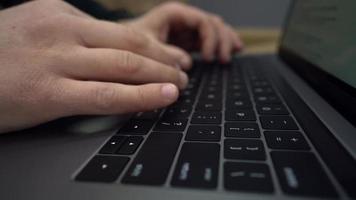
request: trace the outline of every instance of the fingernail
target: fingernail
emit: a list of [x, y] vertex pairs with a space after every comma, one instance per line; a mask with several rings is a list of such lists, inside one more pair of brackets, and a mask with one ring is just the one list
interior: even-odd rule
[[176, 86], [173, 84], [165, 84], [161, 89], [162, 96], [163, 96], [168, 99], [170, 100], [174, 100], [176, 99], [178, 94], [178, 90]]
[[180, 80], [180, 88], [183, 89], [187, 86], [188, 82], [188, 77], [186, 73], [182, 71], [178, 72], [181, 74], [179, 74], [180, 78], [179, 76]]
[[181, 58], [180, 63], [181, 66], [188, 67], [191, 65], [191, 59], [189, 57], [185, 56]]

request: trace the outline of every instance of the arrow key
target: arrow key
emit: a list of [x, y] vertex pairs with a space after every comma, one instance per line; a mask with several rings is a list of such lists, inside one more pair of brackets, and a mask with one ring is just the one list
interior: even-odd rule
[[117, 153], [117, 154], [128, 155], [135, 153], [136, 149], [138, 148], [141, 143], [143, 139], [143, 137], [139, 136], [130, 136], [132, 137], [128, 137], [128, 138], [121, 148], [119, 150]]

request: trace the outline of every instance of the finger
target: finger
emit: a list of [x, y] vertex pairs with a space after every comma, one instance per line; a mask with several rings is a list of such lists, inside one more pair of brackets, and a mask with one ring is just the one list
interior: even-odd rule
[[136, 86], [113, 83], [100, 82], [84, 81], [68, 80], [64, 85], [67, 89], [65, 94], [63, 96], [63, 107], [67, 108], [70, 115], [88, 115], [97, 114], [101, 115], [108, 114], [119, 114], [151, 110], [167, 106], [173, 103], [178, 97], [178, 90], [176, 86], [170, 83], [160, 84], [149, 84]]
[[215, 26], [217, 31], [219, 40], [218, 51], [220, 60], [224, 63], [229, 62], [231, 58], [231, 54], [233, 47], [233, 38], [232, 38], [228, 28], [223, 22], [223, 21], [220, 17], [212, 15], [211, 19]]
[[72, 64], [64, 69], [69, 76], [76, 79], [87, 80], [105, 81], [125, 83], [136, 84], [149, 83], [170, 82], [175, 84], [181, 89], [185, 88], [188, 82], [188, 79], [186, 74], [180, 70], [156, 61], [134, 53], [122, 50], [108, 49], [97, 49], [81, 48], [72, 52], [72, 56], [66, 59]]
[[243, 47], [243, 43], [236, 30], [237, 29], [232, 28], [234, 27], [229, 26], [231, 36], [233, 39], [234, 46], [233, 46], [235, 51], [238, 51], [242, 49]]
[[82, 42], [84, 46], [91, 48], [108, 48], [126, 50], [145, 56], [164, 63], [169, 65], [173, 65], [182, 64], [181, 62], [183, 59], [187, 59], [185, 54], [175, 51], [170, 51], [162, 46], [159, 42], [129, 27], [120, 25], [118, 24], [104, 21], [83, 19], [81, 25], [80, 37]]
[[217, 47], [218, 39], [214, 30], [214, 26], [210, 21], [207, 13], [192, 7], [186, 6], [182, 4], [173, 4], [174, 6], [166, 10], [167, 14], [167, 23], [172, 24], [180, 24], [185, 26], [191, 29], [197, 30], [202, 44], [201, 48], [201, 52], [203, 56], [203, 58], [209, 61], [213, 60], [215, 52]]
[[164, 48], [166, 52], [170, 54], [178, 60], [177, 64], [183, 69], [186, 70], [190, 69], [192, 66], [192, 61], [191, 57], [187, 52], [182, 49], [178, 47], [173, 45], [165, 44], [161, 43], [163, 50]]

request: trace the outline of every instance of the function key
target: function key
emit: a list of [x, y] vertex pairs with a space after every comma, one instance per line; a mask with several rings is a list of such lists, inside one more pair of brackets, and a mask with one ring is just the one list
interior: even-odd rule
[[184, 131], [185, 128], [187, 124], [188, 119], [186, 119], [168, 118], [166, 119], [162, 119], [158, 121], [154, 129], [156, 131], [180, 131], [178, 132]]
[[103, 146], [99, 152], [101, 154], [113, 154], [120, 148], [127, 138], [126, 136], [112, 136], [108, 142]]
[[154, 122], [150, 120], [140, 120], [132, 119], [127, 123], [119, 130], [118, 134], [131, 135], [144, 135], [148, 133], [152, 126], [153, 126]]
[[184, 143], [181, 150], [176, 167], [174, 172], [173, 177], [171, 184], [174, 186], [194, 188], [203, 188], [212, 189], [217, 187], [217, 180], [219, 168], [219, 163], [220, 145], [213, 143]]
[[215, 126], [207, 125], [203, 126], [199, 125], [193, 125], [188, 128], [188, 129], [186, 137], [186, 140], [191, 141], [220, 141], [221, 135], [221, 127], [219, 126]]
[[104, 182], [112, 182], [116, 181], [118, 177], [122, 172], [124, 168], [129, 160], [130, 159], [125, 157], [111, 156], [104, 156], [98, 155], [93, 158], [82, 170], [76, 177], [75, 179], [78, 181], [83, 181]]
[[310, 148], [302, 134], [300, 132], [292, 131], [265, 131], [264, 133], [267, 143], [268, 147], [272, 148], [273, 149], [281, 149], [300, 150], [309, 150]]
[[212, 111], [210, 112], [196, 111], [193, 115], [191, 122], [193, 124], [220, 124], [221, 122], [221, 112], [214, 112]]
[[256, 117], [254, 111], [249, 109], [243, 109], [239, 110], [226, 110], [225, 115], [225, 119], [228, 121], [255, 121], [256, 119]]
[[283, 104], [277, 104], [279, 105], [273, 104], [275, 105], [270, 104], [272, 105], [257, 105], [256, 108], [258, 113], [262, 115], [288, 115], [289, 113], [286, 108]]
[[265, 160], [266, 158], [265, 152], [262, 141], [261, 140], [241, 139], [226, 139], [224, 142], [224, 154], [226, 159], [232, 159], [253, 160]]
[[260, 118], [261, 124], [264, 129], [285, 130], [298, 130], [298, 127], [293, 118], [289, 116], [263, 116], [261, 117]]
[[268, 166], [265, 164], [249, 163], [229, 162], [224, 163], [224, 185], [227, 190], [239, 191], [256, 192], [270, 193], [274, 192], [272, 180]]
[[291, 195], [305, 196], [322, 197], [336, 197], [338, 196], [332, 184], [322, 168], [319, 162], [315, 156], [311, 153], [307, 152], [272, 152], [271, 155], [280, 184], [283, 191], [284, 192]]
[[117, 154], [128, 155], [130, 155], [134, 153], [141, 143], [143, 139], [143, 137], [139, 136], [131, 136], [127, 138], [127, 139], [120, 149], [118, 150]]
[[259, 138], [260, 136], [260, 132], [257, 123], [249, 122], [229, 122], [225, 123], [225, 136], [227, 137], [246, 138]]

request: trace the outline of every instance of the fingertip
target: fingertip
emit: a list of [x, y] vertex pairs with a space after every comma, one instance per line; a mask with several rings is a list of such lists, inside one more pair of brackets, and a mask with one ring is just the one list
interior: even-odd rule
[[178, 97], [178, 89], [174, 84], [168, 83], [166, 84], [164, 84], [161, 88], [161, 94], [166, 103], [169, 104], [173, 103]]
[[179, 65], [182, 66], [183, 69], [190, 69], [192, 66], [192, 60], [190, 56], [186, 55], [184, 55], [184, 57], [183, 55], [179, 61]]

